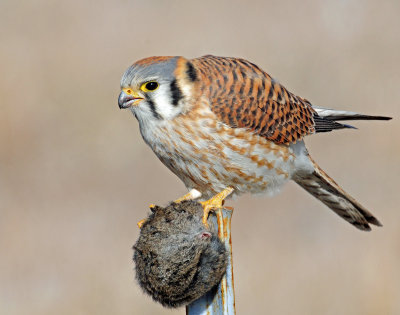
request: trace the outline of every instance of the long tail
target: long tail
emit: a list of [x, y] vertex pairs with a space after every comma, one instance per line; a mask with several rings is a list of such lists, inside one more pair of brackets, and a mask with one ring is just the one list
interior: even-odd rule
[[314, 166], [314, 170], [312, 174], [297, 175], [294, 179], [298, 184], [315, 197], [321, 201], [341, 217], [361, 230], [367, 231], [371, 230], [369, 223], [378, 226], [382, 226], [382, 224], [366, 209], [347, 193], [332, 179], [310, 158]]
[[377, 116], [361, 114], [355, 112], [338, 110], [331, 109], [314, 106], [312, 107], [316, 111], [316, 115], [314, 115], [315, 128], [316, 132], [328, 132], [337, 129], [352, 128], [357, 129], [351, 125], [339, 123], [336, 121], [351, 120], [388, 120], [392, 119], [391, 117], [381, 116]]

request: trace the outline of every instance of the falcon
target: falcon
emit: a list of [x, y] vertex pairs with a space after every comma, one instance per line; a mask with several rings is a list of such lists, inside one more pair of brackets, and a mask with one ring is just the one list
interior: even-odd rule
[[361, 230], [371, 230], [369, 224], [382, 226], [378, 219], [346, 192], [317, 165], [306, 149], [303, 138], [308, 135], [353, 127], [341, 122], [345, 120], [387, 120], [391, 117], [365, 115], [353, 112], [323, 108], [312, 105], [309, 101], [292, 93], [256, 65], [244, 59], [208, 55], [190, 60], [180, 56], [170, 57], [149, 57], [136, 62], [126, 70], [121, 79], [121, 91], [118, 102], [120, 108], [129, 108], [137, 119], [142, 137], [161, 161], [165, 165], [182, 180], [190, 192], [179, 200], [202, 196], [205, 200], [215, 195], [223, 197], [205, 202], [204, 224], [209, 210], [229, 194], [238, 195], [245, 193], [274, 195], [288, 180], [293, 180], [341, 217]]

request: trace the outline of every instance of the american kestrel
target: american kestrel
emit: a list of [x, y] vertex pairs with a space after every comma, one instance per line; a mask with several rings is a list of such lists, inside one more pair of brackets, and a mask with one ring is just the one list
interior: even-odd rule
[[189, 60], [183, 57], [149, 57], [136, 62], [126, 70], [121, 80], [121, 91], [118, 102], [120, 108], [129, 108], [137, 119], [143, 139], [165, 165], [183, 181], [187, 188], [193, 192], [200, 192], [203, 198], [209, 198], [219, 192], [233, 189], [234, 196], [245, 192], [275, 194], [285, 182], [291, 179], [325, 204], [341, 217], [361, 230], [370, 230], [369, 223], [380, 226], [380, 222], [366, 209], [334, 182], [310, 157], [303, 140], [305, 136], [316, 133], [355, 127], [337, 122], [344, 120], [389, 120], [389, 117], [364, 115], [352, 112], [315, 107], [307, 100], [293, 94], [253, 63], [243, 59], [212, 56], [209, 55]]

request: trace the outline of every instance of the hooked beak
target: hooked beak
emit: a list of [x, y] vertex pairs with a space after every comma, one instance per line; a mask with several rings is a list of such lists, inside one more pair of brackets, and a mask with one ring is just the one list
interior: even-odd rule
[[118, 100], [118, 104], [120, 109], [123, 109], [128, 108], [135, 105], [136, 106], [143, 98], [141, 97], [136, 93], [129, 89], [123, 89], [120, 94]]

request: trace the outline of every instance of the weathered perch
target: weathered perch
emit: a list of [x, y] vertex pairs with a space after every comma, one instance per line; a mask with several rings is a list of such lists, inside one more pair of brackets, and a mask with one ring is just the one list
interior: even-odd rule
[[233, 208], [226, 208], [211, 213], [209, 219], [209, 225], [213, 224], [218, 226], [218, 236], [224, 244], [227, 250], [228, 262], [226, 273], [217, 288], [217, 293], [214, 291], [209, 292], [199, 299], [193, 302], [186, 307], [186, 315], [231, 315], [235, 314], [235, 306], [234, 283], [233, 273], [232, 254], [231, 229], [231, 220]]

